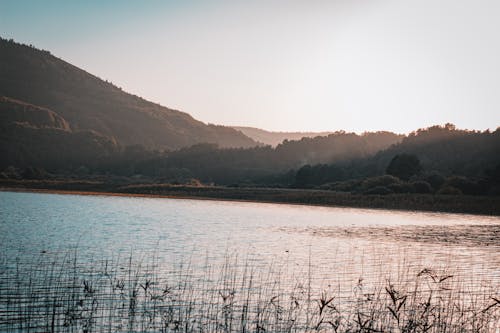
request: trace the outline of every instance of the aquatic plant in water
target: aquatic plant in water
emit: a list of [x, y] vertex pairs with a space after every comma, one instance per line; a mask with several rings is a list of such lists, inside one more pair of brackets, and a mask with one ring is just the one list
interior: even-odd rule
[[154, 258], [136, 261], [132, 255], [125, 260], [106, 260], [81, 263], [76, 252], [62, 257], [47, 255], [28, 265], [18, 262], [12, 266], [2, 265], [0, 295], [0, 332], [275, 332], [491, 332], [500, 325], [500, 304], [497, 285], [485, 285], [472, 289], [458, 277], [444, 270], [403, 266], [399, 276], [381, 276], [379, 280], [368, 284], [361, 276], [348, 294], [333, 286], [318, 289], [310, 283], [315, 278], [309, 267], [304, 274], [288, 276], [282, 267], [275, 264], [260, 270], [248, 262], [239, 262], [236, 256], [228, 256], [221, 265], [211, 265], [208, 261], [201, 267], [194, 268], [189, 262], [167, 267]]

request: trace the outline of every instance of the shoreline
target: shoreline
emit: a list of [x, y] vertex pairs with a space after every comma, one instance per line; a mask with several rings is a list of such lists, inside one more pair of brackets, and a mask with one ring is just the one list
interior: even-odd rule
[[[150, 194], [111, 192], [91, 191], [69, 190], [41, 189], [31, 188], [6, 188], [0, 187], [0, 192], [33, 193], [65, 195], [98, 196], [136, 198], [154, 198], [163, 199], [186, 200], [216, 201], [229, 202], [254, 203], [290, 205], [312, 207], [337, 208], [347, 208], [373, 210], [383, 210], [407, 212], [448, 213], [447, 212], [410, 210], [398, 209], [372, 208], [351, 206], [325, 205], [310, 203], [308, 204], [302, 203], [275, 201], [254, 200], [244, 199], [219, 198], [215, 197], [192, 196], [172, 195]], [[490, 216], [492, 215], [476, 214], [470, 214], [473, 215]], [[455, 213], [458, 214], [468, 214], [466, 213]]]
[[70, 183], [66, 182], [49, 184], [43, 183], [27, 184], [24, 182], [15, 184], [0, 184], [0, 192], [23, 192], [71, 195], [110, 196], [126, 197], [221, 201], [234, 202], [301, 205], [316, 207], [329, 207], [385, 210], [411, 212], [444, 213], [464, 214], [490, 216], [500, 216], [500, 197], [455, 196], [411, 194], [381, 195], [366, 195], [317, 190], [299, 189], [253, 188], [205, 187], [175, 186], [162, 184], [144, 185], [131, 185], [121, 186], [97, 183]]

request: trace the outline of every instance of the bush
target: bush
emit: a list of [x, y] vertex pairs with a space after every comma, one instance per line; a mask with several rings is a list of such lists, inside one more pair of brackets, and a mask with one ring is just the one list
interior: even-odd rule
[[359, 187], [362, 182], [361, 180], [349, 180], [347, 181], [337, 182], [331, 183], [327, 183], [320, 186], [321, 189], [328, 190], [344, 192], [350, 192], [354, 191]]
[[387, 186], [388, 188], [396, 193], [414, 193], [415, 191], [415, 189], [412, 184], [406, 183], [395, 183]]
[[437, 193], [437, 194], [446, 195], [461, 195], [463, 194], [461, 190], [452, 186], [443, 186]]
[[368, 190], [363, 193], [363, 194], [372, 195], [385, 195], [394, 193], [392, 190], [387, 187], [383, 186], [376, 186], [376, 187], [368, 189]]
[[464, 194], [471, 195], [475, 195], [480, 194], [481, 190], [477, 183], [470, 180], [464, 177], [457, 176], [453, 176], [453, 177], [448, 178], [445, 183], [444, 186], [450, 186], [458, 189]]
[[412, 176], [417, 175], [422, 171], [422, 167], [419, 160], [417, 156], [411, 154], [407, 154], [403, 153], [395, 156], [391, 161], [386, 170], [387, 174], [397, 177], [403, 180], [409, 180]]
[[3, 176], [8, 179], [21, 179], [21, 173], [19, 169], [13, 166], [9, 166], [2, 172]]
[[312, 186], [338, 181], [344, 178], [344, 171], [340, 168], [334, 165], [318, 164], [313, 166], [305, 165], [298, 170], [295, 176], [295, 186], [301, 188], [314, 187]]
[[203, 187], [203, 185], [201, 181], [197, 179], [193, 178], [189, 180], [186, 184], [187, 185], [195, 187]]
[[89, 168], [86, 166], [83, 165], [79, 167], [75, 170], [75, 173], [78, 175], [85, 176], [83, 175], [88, 175], [90, 172]]
[[389, 175], [383, 175], [383, 176], [368, 178], [362, 181], [361, 186], [364, 189], [368, 189], [381, 186], [386, 187], [392, 184], [399, 183], [400, 181], [399, 179], [393, 176]]
[[34, 180], [47, 178], [48, 175], [46, 171], [42, 168], [29, 167], [25, 169], [22, 174], [22, 178], [27, 179]]
[[424, 181], [416, 181], [411, 183], [416, 193], [426, 194], [432, 192], [432, 188], [430, 184], [428, 182]]
[[423, 179], [431, 185], [433, 189], [438, 189], [444, 184], [445, 180], [445, 179], [441, 174], [437, 173], [432, 173], [428, 175]]

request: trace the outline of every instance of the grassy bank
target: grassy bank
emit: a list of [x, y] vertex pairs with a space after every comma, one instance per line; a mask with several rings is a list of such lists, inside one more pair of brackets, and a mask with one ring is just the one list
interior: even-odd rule
[[376, 195], [356, 194], [323, 190], [313, 190], [274, 188], [242, 188], [207, 186], [178, 186], [166, 184], [125, 184], [100, 181], [70, 180], [0, 180], [0, 189], [51, 191], [63, 193], [65, 191], [84, 194], [108, 194], [171, 197], [176, 198], [190, 198], [246, 201], [331, 206], [404, 210], [478, 214], [500, 216], [500, 197], [496, 196], [443, 195], [427, 194], [400, 194]]

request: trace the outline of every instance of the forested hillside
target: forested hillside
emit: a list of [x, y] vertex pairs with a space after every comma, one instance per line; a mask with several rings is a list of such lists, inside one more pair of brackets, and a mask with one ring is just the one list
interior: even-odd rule
[[1, 154], [0, 165], [2, 169], [12, 166], [20, 168], [35, 167], [45, 169], [55, 173], [74, 170], [83, 165], [96, 167], [119, 152], [119, 148], [115, 141], [92, 130], [73, 131], [69, 123], [52, 110], [4, 97], [0, 97], [0, 150]]
[[[442, 189], [454, 193], [477, 194], [500, 193], [500, 128], [493, 131], [472, 131], [456, 129], [451, 123], [444, 126], [435, 126], [410, 133], [399, 143], [379, 152], [372, 157], [361, 159], [356, 159], [346, 163], [306, 165], [298, 170], [293, 181], [293, 186], [302, 187], [318, 187], [341, 191], [354, 191], [369, 192], [375, 188], [377, 193], [384, 194], [392, 192], [403, 193], [419, 191], [425, 193], [438, 191]], [[405, 162], [398, 164], [398, 159]]]
[[257, 145], [254, 141], [240, 132], [228, 127], [208, 125], [196, 120], [186, 113], [170, 109], [125, 92], [120, 88], [58, 58], [45, 51], [0, 38], [0, 95], [39, 107], [48, 109], [68, 123], [73, 132], [84, 131], [92, 131], [123, 147], [134, 145], [140, 145], [147, 149], [170, 150], [205, 142], [217, 144], [222, 147], [251, 147]]

